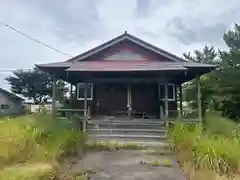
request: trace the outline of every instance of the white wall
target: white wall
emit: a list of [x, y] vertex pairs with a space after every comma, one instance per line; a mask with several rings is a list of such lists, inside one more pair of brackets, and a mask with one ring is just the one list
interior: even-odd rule
[[30, 112], [34, 113], [37, 112], [38, 112], [39, 108], [43, 108], [43, 106], [45, 110], [50, 111], [52, 110], [52, 105], [50, 104], [43, 105], [39, 105], [31, 104], [30, 107]]

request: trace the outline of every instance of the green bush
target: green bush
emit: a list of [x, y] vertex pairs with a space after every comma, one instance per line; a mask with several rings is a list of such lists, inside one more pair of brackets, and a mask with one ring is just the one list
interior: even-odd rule
[[240, 124], [238, 124], [231, 120], [229, 120], [220, 116], [219, 117], [216, 113], [213, 113], [209, 114], [207, 119], [206, 122], [206, 128], [207, 132], [208, 132], [212, 135], [228, 137], [236, 137], [236, 134], [239, 138], [240, 136]]
[[240, 144], [238, 140], [234, 139], [221, 138], [217, 138], [210, 136], [202, 136], [195, 147], [195, 151], [196, 167], [202, 169], [212, 169], [216, 172], [220, 173], [239, 172], [240, 162]]
[[240, 167], [240, 145], [239, 126], [233, 122], [223, 118], [217, 119], [215, 116], [214, 118], [210, 116], [212, 118], [208, 118], [204, 127], [198, 124], [192, 125], [185, 123], [176, 123], [169, 131], [169, 138], [172, 144], [173, 148], [177, 153], [180, 158], [179, 159], [182, 164], [189, 161], [193, 163], [196, 169], [209, 169], [213, 170], [218, 173], [223, 173], [227, 174], [232, 173], [239, 173]]
[[169, 138], [171, 142], [171, 144], [174, 150], [178, 152], [179, 151], [186, 151], [190, 149], [190, 150], [194, 148], [196, 141], [197, 143], [198, 138], [200, 138], [202, 134], [202, 126], [199, 124], [193, 124], [179, 123], [175, 123], [170, 130], [169, 134]]
[[80, 152], [81, 153], [85, 145], [86, 139], [85, 134], [78, 129], [73, 122], [61, 120], [54, 121], [50, 117], [46, 115], [35, 116], [24, 116], [18, 117], [11, 119], [0, 119], [0, 142], [1, 146], [0, 151], [0, 163], [1, 167], [12, 165], [17, 163], [40, 162], [49, 162], [57, 160], [62, 160], [65, 156], [74, 155]]

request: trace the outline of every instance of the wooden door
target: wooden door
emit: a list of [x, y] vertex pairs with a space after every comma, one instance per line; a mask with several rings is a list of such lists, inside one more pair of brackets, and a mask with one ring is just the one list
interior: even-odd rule
[[150, 116], [159, 116], [159, 109], [158, 90], [158, 86], [157, 84], [153, 84], [147, 83], [148, 84], [141, 83], [131, 84], [132, 88], [132, 110], [139, 113], [144, 113]]
[[103, 84], [97, 84], [96, 87], [96, 102], [95, 100], [96, 106], [96, 114], [99, 115], [103, 115], [114, 116], [127, 114], [127, 84], [121, 83], [105, 83]]

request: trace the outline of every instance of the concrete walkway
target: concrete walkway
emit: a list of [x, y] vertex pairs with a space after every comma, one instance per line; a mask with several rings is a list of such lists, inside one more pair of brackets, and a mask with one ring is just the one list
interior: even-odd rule
[[[83, 169], [88, 171], [89, 173], [90, 180], [151, 180], [187, 180], [183, 173], [179, 168], [177, 163], [173, 159], [172, 157], [164, 156], [157, 156], [141, 151], [130, 150], [132, 151], [125, 151], [103, 152], [97, 152], [91, 153], [87, 155], [81, 160], [71, 167], [76, 170]], [[164, 167], [166, 161], [171, 161], [171, 167]], [[159, 162], [159, 166], [154, 166], [152, 165], [154, 161]]]

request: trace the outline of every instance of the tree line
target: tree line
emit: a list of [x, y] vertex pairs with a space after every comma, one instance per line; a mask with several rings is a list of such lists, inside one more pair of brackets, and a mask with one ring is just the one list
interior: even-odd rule
[[[207, 109], [220, 111], [222, 115], [230, 118], [236, 120], [240, 117], [240, 52], [240, 25], [235, 24], [234, 28], [223, 34], [223, 39], [227, 47], [227, 50], [222, 50], [212, 47], [206, 46], [201, 50], [196, 50], [192, 53], [184, 53], [183, 55], [187, 60], [196, 62], [214, 64], [218, 64], [219, 68], [212, 72], [201, 76], [200, 82], [201, 86], [203, 117], [205, 117]], [[189, 102], [194, 109], [196, 106], [196, 92], [197, 94], [196, 81], [194, 80], [190, 82], [185, 84], [184, 89], [184, 99]]]
[[[240, 54], [240, 25], [235, 24], [234, 28], [223, 34], [223, 39], [227, 47], [227, 50], [216, 50], [216, 48], [212, 46], [206, 46], [201, 50], [196, 50], [193, 52], [183, 53], [184, 58], [187, 60], [201, 63], [218, 64], [219, 68], [212, 72], [201, 76], [200, 82], [201, 86], [203, 116], [205, 116], [207, 110], [210, 109], [220, 111], [222, 115], [234, 119], [238, 119], [240, 116]], [[33, 70], [18, 70], [13, 72], [13, 75], [6, 78], [10, 86], [12, 92], [34, 100], [34, 102], [38, 104], [44, 102], [52, 96], [52, 88], [53, 80], [51, 75], [43, 72], [36, 68], [31, 69]], [[195, 79], [192, 81], [184, 84], [184, 100], [189, 102], [189, 105], [196, 109], [196, 96], [197, 92]], [[57, 83], [57, 91], [56, 95], [58, 100], [61, 100], [63, 96], [68, 90], [64, 81], [58, 80]]]
[[[10, 90], [14, 93], [22, 96], [28, 99], [32, 99], [35, 104], [41, 104], [45, 103], [48, 99], [51, 99], [52, 95], [53, 77], [49, 74], [42, 71], [35, 67], [32, 69], [28, 70], [24, 70], [20, 69], [15, 71], [13, 71], [13, 75], [11, 76], [6, 77], [5, 80], [9, 83], [10, 87]], [[56, 99], [59, 101], [63, 101], [67, 91], [68, 91], [67, 83], [59, 79], [56, 83]]]

